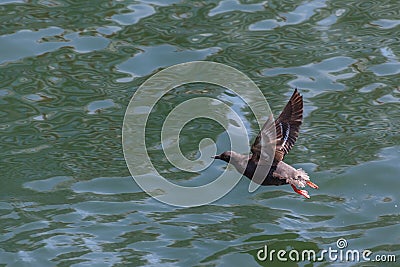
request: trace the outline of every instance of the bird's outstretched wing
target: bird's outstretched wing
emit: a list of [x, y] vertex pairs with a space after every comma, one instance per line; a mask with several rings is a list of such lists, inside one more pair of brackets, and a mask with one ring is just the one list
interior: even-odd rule
[[260, 156], [265, 153], [264, 148], [269, 146], [262, 145], [263, 139], [267, 140], [272, 130], [272, 127], [275, 127], [276, 135], [275, 145], [276, 144], [274, 160], [279, 161], [283, 160], [284, 156], [290, 151], [297, 139], [303, 115], [303, 100], [297, 89], [295, 89], [294, 93], [277, 119], [273, 122], [272, 118], [267, 121], [257, 136], [251, 149], [252, 155], [252, 159], [256, 160], [260, 159]]

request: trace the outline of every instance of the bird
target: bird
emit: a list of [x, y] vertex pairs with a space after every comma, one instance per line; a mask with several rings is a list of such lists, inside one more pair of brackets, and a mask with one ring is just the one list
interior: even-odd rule
[[[310, 180], [309, 175], [302, 169], [296, 169], [283, 161], [284, 157], [293, 147], [298, 137], [303, 118], [303, 98], [296, 88], [288, 102], [281, 113], [274, 122], [272, 114], [260, 131], [251, 147], [251, 154], [247, 155], [241, 154], [234, 151], [226, 151], [212, 158], [221, 160], [233, 165], [238, 172], [255, 182], [264, 186], [274, 185], [278, 186], [283, 185], [290, 184], [294, 192], [309, 199], [310, 197], [307, 191], [299, 188], [303, 188], [307, 186], [318, 190], [318, 186]], [[275, 151], [271, 150], [273, 157], [269, 157], [268, 149], [272, 143], [275, 144]], [[276, 135], [271, 139], [272, 126], [275, 128]]]

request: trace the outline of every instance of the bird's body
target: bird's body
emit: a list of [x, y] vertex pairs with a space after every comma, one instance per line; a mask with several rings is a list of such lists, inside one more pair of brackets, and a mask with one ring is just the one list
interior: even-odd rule
[[[301, 96], [296, 89], [282, 112], [275, 122], [267, 121], [258, 135], [251, 149], [252, 155], [243, 155], [233, 151], [227, 151], [214, 157], [220, 159], [233, 165], [237, 171], [253, 181], [262, 185], [278, 185], [290, 184], [295, 192], [307, 198], [310, 198], [307, 191], [298, 189], [297, 187], [304, 187], [307, 185], [313, 188], [318, 188], [318, 186], [311, 182], [307, 173], [301, 169], [296, 169], [283, 161], [284, 156], [288, 153], [293, 146], [298, 136], [300, 126], [302, 122], [303, 101]], [[265, 144], [269, 138], [272, 127], [274, 127], [276, 132], [276, 138], [274, 141], [276, 146], [273, 161], [268, 164], [268, 150]]]

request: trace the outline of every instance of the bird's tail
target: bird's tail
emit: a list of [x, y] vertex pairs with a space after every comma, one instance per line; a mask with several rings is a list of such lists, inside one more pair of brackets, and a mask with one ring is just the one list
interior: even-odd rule
[[317, 189], [318, 187], [317, 185], [310, 181], [309, 175], [302, 169], [300, 168], [301, 169], [297, 169], [295, 173], [295, 177], [287, 179], [287, 183], [288, 183], [297, 187], [305, 188], [307, 185], [313, 188]]

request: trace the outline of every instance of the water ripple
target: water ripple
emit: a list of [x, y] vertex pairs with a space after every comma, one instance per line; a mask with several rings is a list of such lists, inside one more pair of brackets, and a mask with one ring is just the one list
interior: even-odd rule
[[320, 9], [326, 7], [326, 0], [315, 0], [313, 1], [307, 2], [303, 4], [296, 7], [296, 9], [291, 12], [287, 13], [283, 13], [277, 14], [278, 19], [268, 19], [257, 22], [249, 26], [249, 30], [256, 31], [265, 31], [272, 30], [276, 28], [281, 27], [288, 25], [294, 25], [298, 24], [303, 23], [311, 18]]
[[[0, 221], [3, 231], [0, 237], [0, 265], [68, 266], [99, 265], [149, 266], [258, 265], [257, 251], [267, 244], [270, 249], [326, 249], [335, 245], [338, 238], [346, 238], [351, 249], [370, 249], [375, 253], [399, 255], [398, 237], [399, 227], [398, 161], [399, 157], [399, 57], [398, 34], [400, 9], [397, 1], [323, 1], [213, 1], [141, 0], [134, 3], [121, 1], [104, 1], [100, 3], [49, 0], [36, 2], [16, 1], [1, 2], [0, 49], [0, 136], [2, 165], [0, 195]], [[161, 204], [142, 192], [129, 175], [121, 150], [121, 129], [124, 111], [133, 93], [149, 75], [170, 65], [193, 60], [209, 60], [227, 64], [246, 73], [261, 87], [275, 114], [279, 112], [292, 92], [291, 87], [299, 87], [305, 101], [304, 120], [297, 143], [285, 161], [307, 171], [321, 189], [313, 191], [311, 200], [304, 200], [292, 192], [289, 186], [261, 188], [253, 194], [247, 194], [248, 181], [244, 179], [226, 196], [211, 205], [194, 208], [177, 208]], [[155, 164], [170, 179], [190, 186], [210, 181], [226, 165], [219, 163], [200, 174], [188, 176], [171, 167], [160, 152], [157, 128], [176, 103], [197, 96], [215, 97], [229, 103], [242, 113], [249, 129], [255, 120], [239, 98], [225, 89], [202, 85], [182, 87], [170, 93], [156, 108], [149, 125], [149, 149]], [[182, 150], [193, 156], [197, 137], [210, 136], [222, 147], [228, 146], [221, 128], [207, 121], [195, 121], [182, 131]], [[329, 261], [310, 265], [327, 266]]]
[[[158, 68], [168, 66], [172, 64], [184, 63], [185, 62], [204, 59], [208, 56], [218, 52], [220, 49], [215, 47], [193, 51], [181, 51], [176, 47], [169, 45], [159, 45], [161, 46], [149, 47], [141, 47], [142, 52], [122, 63], [117, 68], [122, 72], [131, 74], [134, 77], [138, 77], [150, 74], [152, 72]], [[148, 55], [151, 55], [151, 59], [147, 59]], [[124, 80], [124, 82], [129, 82], [129, 80]]]
[[264, 2], [257, 4], [242, 4], [237, 0], [223, 0], [214, 8], [210, 10], [209, 15], [212, 16], [228, 12], [236, 11], [249, 12], [259, 11], [264, 9], [264, 4], [265, 6], [266, 2]]
[[319, 88], [329, 88], [335, 90], [343, 90], [346, 86], [338, 81], [343, 79], [348, 79], [354, 76], [355, 74], [352, 69], [349, 68], [350, 65], [356, 62], [354, 59], [346, 57], [335, 57], [316, 63], [300, 66], [302, 67], [278, 68], [263, 71], [264, 76], [274, 76], [282, 74], [292, 74], [299, 77], [289, 83], [292, 87], [307, 88], [314, 89], [314, 95], [317, 94]]

